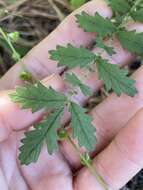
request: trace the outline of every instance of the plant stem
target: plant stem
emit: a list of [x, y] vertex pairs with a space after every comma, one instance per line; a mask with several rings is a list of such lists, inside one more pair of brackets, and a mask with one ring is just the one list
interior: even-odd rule
[[0, 33], [5, 41], [6, 41], [10, 48], [12, 52], [12, 55], [14, 55], [16, 61], [20, 61], [21, 60], [21, 56], [20, 55], [15, 49], [11, 41], [7, 35], [6, 34], [0, 26]]
[[92, 162], [91, 162], [85, 158], [85, 157], [81, 152], [79, 148], [73, 141], [67, 131], [66, 133], [67, 139], [74, 148], [79, 155], [81, 160], [82, 160], [83, 163], [89, 170], [96, 178], [99, 183], [105, 190], [109, 190], [109, 189], [108, 185], [105, 181], [99, 174], [96, 170], [94, 166], [93, 168]]
[[[12, 58], [16, 61], [20, 62], [21, 64], [21, 57], [19, 53], [17, 52], [10, 39], [7, 35], [0, 26], [0, 33], [5, 41], [6, 41], [10, 48], [12, 52]], [[23, 70], [20, 75], [20, 78], [25, 81], [31, 82], [35, 82], [35, 80], [31, 74], [27, 69], [25, 65], [22, 63], [21, 65]]]

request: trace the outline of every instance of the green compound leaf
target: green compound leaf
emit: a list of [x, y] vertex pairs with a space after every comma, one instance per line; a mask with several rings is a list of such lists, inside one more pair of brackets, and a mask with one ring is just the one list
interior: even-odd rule
[[142, 55], [143, 51], [143, 33], [136, 33], [136, 31], [119, 31], [117, 34], [118, 37], [120, 42], [123, 47], [124, 48], [131, 52], [132, 53], [139, 54], [137, 55]]
[[131, 7], [127, 0], [107, 0], [109, 1], [109, 5], [110, 5], [113, 11], [123, 14], [127, 13], [131, 8]]
[[88, 15], [86, 12], [82, 12], [82, 14], [80, 15], [76, 15], [77, 19], [77, 23], [78, 22], [80, 27], [82, 28], [87, 32], [95, 32], [102, 37], [106, 37], [106, 36], [110, 35], [116, 31], [116, 29], [112, 22], [107, 18], [103, 18], [102, 16], [97, 13], [93, 16]]
[[143, 8], [139, 9], [140, 10], [136, 9], [138, 10], [132, 12], [131, 14], [132, 18], [136, 21], [143, 22]]
[[57, 141], [58, 141], [57, 129], [60, 128], [60, 121], [63, 114], [64, 108], [62, 108], [55, 111], [55, 112], [51, 114], [42, 122], [36, 126], [34, 130], [30, 131], [25, 133], [25, 138], [20, 141], [24, 144], [20, 147], [20, 153], [19, 158], [21, 162], [21, 164], [27, 165], [33, 162], [37, 162], [38, 159], [43, 145], [44, 143], [44, 141], [46, 141], [47, 147], [49, 154], [51, 154], [58, 149], [58, 145]]
[[65, 78], [66, 76], [66, 80], [74, 86], [78, 86], [81, 90], [84, 95], [87, 96], [91, 96], [92, 95], [92, 91], [91, 91], [90, 87], [89, 87], [81, 82], [77, 76], [73, 73], [72, 74], [68, 73], [66, 73]]
[[84, 112], [86, 112], [86, 110], [75, 103], [71, 102], [69, 110], [71, 114], [71, 126], [73, 129], [73, 136], [78, 139], [78, 142], [81, 147], [85, 147], [88, 151], [92, 151], [95, 150], [96, 140], [96, 136], [95, 132], [96, 132], [95, 128], [92, 124], [92, 118]]
[[94, 62], [95, 58], [95, 55], [87, 49], [83, 47], [77, 48], [73, 46], [70, 44], [68, 44], [67, 47], [59, 46], [57, 46], [57, 48], [58, 49], [49, 51], [49, 52], [51, 56], [50, 58], [53, 60], [54, 60], [58, 61], [58, 65], [61, 66], [65, 66], [69, 68], [73, 68], [78, 66], [82, 68], [83, 67], [85, 67], [90, 64]]
[[99, 75], [99, 78], [104, 81], [107, 91], [110, 91], [111, 89], [119, 96], [123, 93], [124, 93], [132, 97], [137, 93], [137, 91], [134, 85], [135, 85], [135, 81], [127, 76], [128, 72], [128, 71], [124, 69], [120, 69], [117, 65], [110, 64], [107, 60], [105, 60], [100, 57], [98, 57], [97, 60], [97, 67]]
[[67, 98], [62, 94], [56, 91], [50, 87], [51, 88], [48, 88], [43, 85], [40, 82], [35, 85], [30, 84], [25, 87], [19, 87], [17, 88], [15, 93], [11, 94], [10, 95], [11, 98], [13, 102], [21, 104], [23, 109], [32, 109], [32, 112], [35, 112], [43, 108], [47, 110], [50, 109], [59, 109], [59, 108], [64, 106], [67, 100]]

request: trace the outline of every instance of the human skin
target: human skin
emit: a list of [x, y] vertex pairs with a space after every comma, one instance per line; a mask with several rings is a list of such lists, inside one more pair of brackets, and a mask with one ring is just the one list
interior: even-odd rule
[[[60, 144], [60, 151], [51, 156], [47, 154], [46, 147], [44, 147], [37, 163], [26, 166], [21, 166], [17, 158], [20, 141], [25, 130], [42, 118], [43, 111], [32, 114], [30, 110], [21, 110], [19, 105], [12, 103], [8, 95], [17, 85], [22, 85], [19, 75], [22, 68], [21, 64], [17, 63], [14, 67], [9, 70], [0, 80], [0, 164], [0, 189], [5, 190], [93, 190], [103, 190], [103, 188], [98, 182], [96, 178], [91, 174], [87, 168], [78, 169], [81, 167], [78, 155], [67, 141]], [[94, 166], [98, 172], [108, 184], [110, 189], [119, 189], [131, 179], [143, 166], [143, 130], [142, 126], [143, 118], [142, 102], [143, 98], [143, 66], [134, 73], [133, 77], [136, 81], [136, 86], [138, 90], [138, 94], [133, 98], [123, 95], [119, 98], [113, 93], [89, 113], [93, 116], [93, 123], [97, 129], [97, 139], [98, 139], [96, 151], [92, 154], [94, 157]], [[77, 47], [81, 45], [87, 46], [96, 36], [95, 34], [85, 33], [77, 26], [74, 15], [84, 10], [90, 14], [93, 14], [97, 11], [104, 16], [110, 18], [112, 15], [112, 11], [103, 0], [95, 0], [86, 4], [66, 18], [59, 27], [22, 59], [21, 63], [25, 64], [28, 70], [32, 73], [34, 77], [41, 80], [44, 85], [51, 86], [56, 90], [65, 93], [69, 85], [64, 83], [63, 78], [60, 74], [63, 68], [58, 68], [56, 62], [49, 60], [48, 50], [54, 49], [58, 44], [63, 45], [71, 43]], [[122, 65], [129, 64], [135, 57], [122, 48], [116, 38], [113, 43], [117, 53], [109, 60], [114, 64], [118, 64]], [[96, 72], [94, 74], [89, 73], [88, 79], [83, 82], [89, 85], [94, 93], [101, 88], [102, 84], [97, 78]], [[139, 23], [128, 23], [128, 29], [135, 29], [140, 32], [143, 31], [143, 24]], [[79, 92], [75, 99], [82, 105], [88, 100]], [[73, 71], [82, 77], [84, 71], [76, 67]], [[79, 173], [73, 178], [75, 170]], [[64, 122], [70, 117], [65, 115]], [[97, 48], [92, 51], [99, 51]], [[103, 55], [108, 58], [106, 54]]]

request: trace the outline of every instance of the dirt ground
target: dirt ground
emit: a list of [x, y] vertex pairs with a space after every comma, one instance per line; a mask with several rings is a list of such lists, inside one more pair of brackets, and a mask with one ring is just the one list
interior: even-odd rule
[[[56, 27], [68, 14], [72, 12], [72, 8], [69, 4], [68, 0], [11, 0], [0, 0], [0, 26], [4, 28], [8, 32], [18, 31], [20, 34], [20, 38], [16, 44], [15, 43], [15, 48], [18, 49], [19, 53], [23, 56], [36, 44], [40, 41], [52, 31], [56, 28]], [[0, 77], [15, 63], [11, 58], [9, 50], [4, 42], [0, 39]], [[121, 190], [143, 190], [143, 171], [141, 171], [134, 179], [127, 184], [128, 185]], [[132, 70], [136, 69], [141, 64], [137, 61], [130, 66]], [[102, 99], [102, 93], [100, 93], [100, 99]]]

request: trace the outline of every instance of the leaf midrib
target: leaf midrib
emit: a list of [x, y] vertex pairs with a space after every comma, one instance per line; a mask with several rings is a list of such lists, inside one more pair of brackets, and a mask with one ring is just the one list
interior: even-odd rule
[[[83, 126], [82, 123], [81, 119], [80, 118], [79, 116], [78, 118], [78, 112], [76, 112], [76, 110], [72, 104], [72, 108], [75, 113], [76, 116], [77, 114], [77, 119], [79, 122], [81, 127], [82, 126]], [[88, 143], [92, 148], [92, 145], [90, 143], [90, 138], [89, 140], [88, 136], [85, 131], [84, 127], [83, 127], [82, 127], [85, 138], [87, 135]]]

